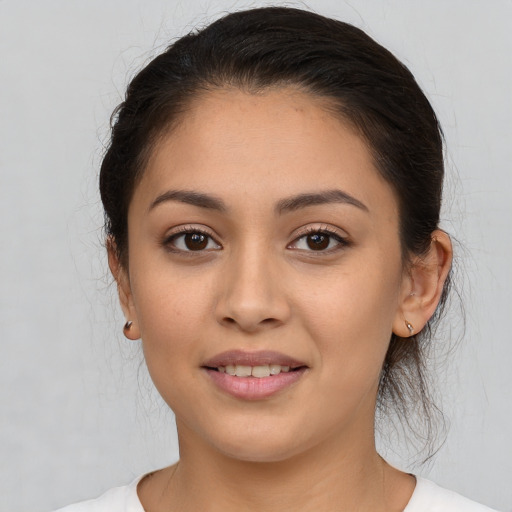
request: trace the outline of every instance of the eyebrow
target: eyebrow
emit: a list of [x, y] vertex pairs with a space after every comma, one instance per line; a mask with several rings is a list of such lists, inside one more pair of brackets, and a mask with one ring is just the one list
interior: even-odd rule
[[307, 193], [281, 200], [276, 204], [276, 211], [281, 214], [293, 211], [310, 206], [336, 203], [349, 204], [367, 212], [369, 211], [368, 207], [356, 198], [343, 191], [336, 189], [314, 193]]
[[170, 190], [158, 196], [151, 204], [148, 211], [150, 211], [162, 203], [170, 201], [177, 201], [199, 207], [211, 210], [215, 210], [221, 212], [227, 211], [227, 208], [223, 200], [217, 197], [211, 195], [193, 191], [181, 190]]
[[[335, 203], [348, 204], [367, 212], [369, 211], [365, 204], [347, 193], [338, 189], [334, 189], [315, 193], [305, 193], [283, 199], [277, 202], [275, 209], [278, 214], [282, 214], [294, 211], [311, 206]], [[213, 195], [187, 190], [169, 190], [157, 197], [150, 205], [148, 211], [150, 211], [161, 204], [170, 201], [177, 201], [206, 209], [213, 210], [220, 212], [226, 212], [228, 208], [223, 200]]]

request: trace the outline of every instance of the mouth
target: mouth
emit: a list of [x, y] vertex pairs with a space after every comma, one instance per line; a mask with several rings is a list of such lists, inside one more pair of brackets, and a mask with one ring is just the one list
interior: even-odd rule
[[213, 371], [239, 377], [248, 377], [263, 378], [299, 370], [307, 367], [306, 363], [297, 360], [291, 357], [281, 353], [273, 351], [264, 351], [250, 352], [238, 350], [232, 350], [221, 353], [215, 356], [204, 363], [203, 367]]
[[271, 364], [266, 364], [253, 366], [236, 364], [227, 364], [229, 365], [214, 367], [205, 367], [209, 370], [216, 371], [220, 373], [225, 373], [231, 376], [242, 377], [246, 378], [247, 377], [264, 378], [285, 373], [296, 371], [307, 368], [304, 366], [291, 367], [287, 365]]
[[202, 367], [219, 390], [238, 398], [249, 400], [256, 400], [266, 398], [286, 389], [301, 379], [309, 367], [304, 363], [282, 354], [273, 351], [257, 352], [230, 351], [218, 355], [204, 363]]

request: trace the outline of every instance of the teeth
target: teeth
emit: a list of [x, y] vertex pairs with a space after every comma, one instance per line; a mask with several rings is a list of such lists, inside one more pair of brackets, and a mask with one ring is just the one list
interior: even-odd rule
[[235, 375], [238, 377], [247, 377], [251, 376], [251, 370], [252, 370], [251, 366], [237, 365], [235, 367]]
[[258, 378], [269, 377], [271, 374], [269, 365], [263, 365], [259, 366], [256, 366], [252, 367], [252, 376]]
[[281, 371], [281, 366], [279, 365], [270, 365], [269, 369], [271, 375], [276, 375], [280, 373]]
[[261, 378], [268, 377], [272, 375], [277, 375], [282, 372], [290, 372], [290, 366], [284, 366], [273, 364], [269, 365], [260, 365], [256, 366], [238, 365], [229, 365], [216, 367], [220, 373], [227, 373], [228, 375], [240, 377], [247, 377], [251, 376], [257, 378]]

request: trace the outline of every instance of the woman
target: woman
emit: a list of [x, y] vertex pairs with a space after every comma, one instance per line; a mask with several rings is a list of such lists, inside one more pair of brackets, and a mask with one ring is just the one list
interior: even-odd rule
[[181, 461], [95, 499], [63, 510], [138, 511], [259, 510], [484, 511], [489, 509], [390, 466], [376, 452], [374, 434], [376, 409], [393, 403], [402, 412], [409, 398], [420, 397], [427, 412], [430, 405], [423, 374], [423, 355], [433, 321], [438, 317], [448, 289], [452, 250], [449, 236], [438, 227], [443, 175], [442, 137], [435, 113], [408, 70], [384, 49], [355, 27], [297, 9], [265, 8], [231, 14], [200, 31], [177, 41], [136, 76], [114, 118], [111, 143], [101, 167], [100, 186], [106, 217], [109, 262], [126, 319], [124, 333], [130, 340], [141, 338], [148, 368], [157, 389], [176, 415]]

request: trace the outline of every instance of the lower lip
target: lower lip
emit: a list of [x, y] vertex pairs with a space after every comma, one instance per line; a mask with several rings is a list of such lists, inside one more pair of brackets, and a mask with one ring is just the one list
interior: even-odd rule
[[298, 381], [304, 374], [307, 368], [302, 368], [288, 372], [282, 372], [277, 375], [272, 375], [268, 377], [259, 378], [253, 377], [238, 377], [205, 368], [206, 372], [219, 389], [235, 397], [246, 400], [258, 400], [270, 397], [286, 389]]

